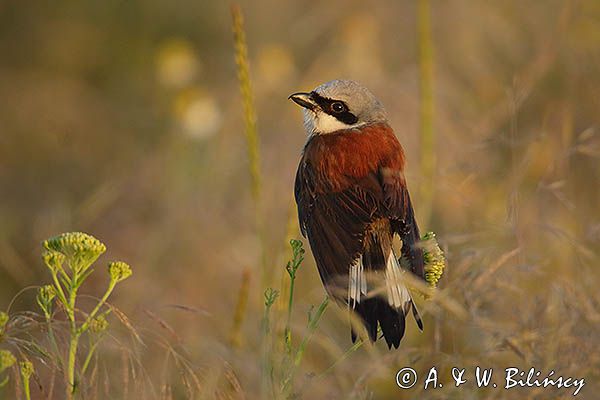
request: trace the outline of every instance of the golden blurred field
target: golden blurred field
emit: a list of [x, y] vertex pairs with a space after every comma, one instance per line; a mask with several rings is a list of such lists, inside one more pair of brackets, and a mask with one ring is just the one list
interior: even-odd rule
[[[109, 247], [105, 260], [122, 259], [131, 264], [135, 274], [119, 288], [111, 302], [128, 316], [144, 341], [143, 346], [113, 317], [114, 335], [104, 342], [93, 387], [83, 399], [270, 399], [278, 396], [265, 387], [264, 351], [272, 349], [275, 370], [282, 356], [282, 328], [286, 314], [284, 294], [271, 310], [273, 342], [262, 332], [264, 282], [278, 289], [287, 287], [286, 261], [291, 257], [287, 240], [300, 237], [293, 206], [293, 179], [305, 136], [299, 110], [286, 96], [335, 78], [355, 79], [371, 89], [385, 105], [391, 122], [407, 153], [407, 175], [421, 231], [434, 230], [449, 260], [438, 296], [419, 305], [425, 316], [425, 332], [420, 334], [412, 322], [399, 350], [390, 352], [382, 342], [342, 356], [351, 344], [346, 312], [329, 305], [295, 376], [291, 399], [543, 399], [572, 397], [573, 389], [537, 388], [476, 388], [472, 381], [456, 389], [450, 375], [451, 368], [494, 368], [498, 375], [509, 366], [586, 379], [578, 398], [598, 399], [600, 374], [600, 133], [600, 1], [431, 1], [431, 43], [424, 49], [432, 55], [432, 115], [423, 119], [423, 36], [418, 7], [420, 1], [242, 1], [259, 141], [260, 184], [253, 187], [234, 52], [230, 4], [213, 0], [181, 1], [24, 2], [0, 0], [0, 305], [3, 311], [22, 288], [46, 283], [49, 277], [40, 259], [41, 241], [60, 232], [81, 231], [95, 235]], [[296, 281], [292, 328], [295, 347], [307, 329], [306, 314], [325, 294], [309, 251]], [[249, 278], [249, 297], [237, 347], [230, 341], [244, 270]], [[39, 362], [32, 397], [48, 399], [50, 367]], [[420, 374], [419, 384], [408, 391], [395, 384], [396, 371], [409, 365]], [[421, 379], [433, 365], [438, 369], [443, 388], [424, 390]], [[11, 310], [16, 313], [37, 307], [31, 291], [18, 296]], [[423, 123], [430, 124], [436, 139], [431, 152], [423, 149]], [[100, 272], [86, 290], [97, 297], [106, 283]], [[432, 186], [428, 186], [427, 160], [436, 160]], [[9, 385], [0, 395], [12, 400], [16, 389]]]

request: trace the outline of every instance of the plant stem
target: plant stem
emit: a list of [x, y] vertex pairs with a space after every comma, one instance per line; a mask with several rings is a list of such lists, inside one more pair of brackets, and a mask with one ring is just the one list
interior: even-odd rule
[[431, 9], [429, 0], [418, 0], [418, 13], [417, 17], [418, 37], [419, 63], [420, 109], [421, 171], [422, 181], [420, 185], [420, 201], [423, 221], [426, 226], [429, 221], [433, 205], [433, 186], [436, 167], [436, 138], [433, 126], [434, 110], [433, 87], [433, 50], [431, 20]]
[[56, 286], [57, 291], [57, 295], [60, 301], [66, 306], [67, 304], [66, 296], [65, 295], [61, 285], [58, 279], [58, 278], [57, 274], [53, 272], [52, 276], [54, 283], [55, 288]]
[[[75, 374], [75, 368], [76, 356], [78, 345], [79, 336], [75, 319], [75, 310], [77, 289], [72, 285], [69, 289], [69, 297], [67, 311], [70, 324], [70, 336], [69, 349], [67, 363], [68, 384], [67, 389], [67, 398], [71, 400], [76, 389]], [[77, 272], [73, 271], [73, 282], [77, 281]]]
[[101, 299], [92, 311], [87, 317], [86, 319], [79, 329], [79, 333], [82, 333], [86, 331], [91, 321], [97, 314], [101, 308], [106, 302], [108, 298], [112, 293], [115, 287], [117, 282], [113, 280], [111, 280], [107, 289], [105, 293]]
[[247, 143], [247, 152], [251, 179], [250, 186], [255, 208], [255, 216], [256, 230], [261, 246], [260, 276], [261, 292], [270, 284], [267, 268], [268, 264], [267, 251], [267, 240], [262, 208], [261, 195], [261, 178], [259, 136], [257, 126], [257, 117], [253, 99], [248, 52], [244, 24], [244, 19], [241, 7], [237, 4], [232, 4], [231, 9], [235, 56], [239, 86], [242, 98], [245, 126], [245, 132]]
[[63, 365], [55, 335], [54, 336], [54, 331], [52, 327], [52, 317], [48, 312], [44, 310], [44, 313], [47, 325], [48, 330], [48, 334], [55, 353], [59, 367], [63, 368], [62, 367]]
[[230, 342], [233, 347], [239, 347], [242, 341], [241, 336], [241, 331], [246, 312], [249, 293], [251, 273], [250, 268], [244, 268], [242, 275], [242, 282], [239, 290], [238, 299], [234, 315], [233, 323], [230, 335]]
[[289, 355], [291, 352], [292, 345], [291, 330], [291, 320], [293, 305], [293, 301], [295, 282], [295, 272], [290, 275], [290, 281], [288, 303], [288, 307], [287, 320], [285, 328], [284, 336], [285, 346], [286, 351]]
[[75, 374], [75, 368], [76, 356], [78, 345], [79, 335], [75, 332], [76, 333], [71, 332], [67, 365], [68, 371], [68, 377], [67, 398], [72, 399], [76, 389]]
[[23, 379], [23, 384], [25, 395], [26, 400], [31, 400], [30, 388], [30, 384], [29, 379]]
[[91, 340], [90, 338], [90, 345], [91, 343], [90, 349], [82, 367], [81, 375], [83, 376], [85, 373], [88, 367], [94, 353], [100, 341], [99, 339], [93, 342], [93, 345]]
[[325, 376], [331, 372], [339, 363], [345, 359], [351, 354], [360, 348], [364, 343], [363, 339], [359, 339], [347, 350], [343, 353], [341, 357], [339, 358], [331, 365], [316, 377], [319, 379]]
[[[262, 369], [261, 392], [262, 398], [273, 398], [273, 378], [272, 374], [273, 372], [271, 355], [270, 336], [270, 310], [278, 295], [278, 292], [269, 288], [264, 292], [265, 302], [265, 309], [262, 324], [262, 364]], [[271, 396], [266, 395], [270, 392]]]
[[299, 366], [303, 356], [305, 350], [308, 343], [312, 337], [317, 327], [319, 322], [327, 307], [329, 302], [329, 297], [326, 296], [325, 298], [318, 308], [316, 313], [311, 319], [309, 323], [308, 329], [308, 333], [303, 339], [297, 351], [294, 364], [295, 366]]
[[327, 308], [329, 301], [329, 297], [326, 296], [322, 303], [319, 306], [315, 315], [310, 318], [308, 326], [308, 333], [304, 337], [296, 352], [293, 365], [292, 365], [288, 374], [283, 382], [281, 391], [285, 397], [289, 397], [289, 392], [292, 388], [293, 379], [294, 379], [295, 370], [300, 364], [307, 346], [315, 331], [322, 316]]
[[68, 384], [66, 388], [67, 399], [71, 400], [76, 390], [75, 373], [76, 356], [78, 347], [78, 343], [80, 335], [78, 331], [75, 316], [75, 312], [77, 292], [77, 283], [79, 275], [79, 268], [71, 268], [72, 271], [71, 284], [68, 289], [69, 295], [68, 303], [66, 308], [70, 324], [70, 333], [69, 348], [67, 362], [67, 374]]

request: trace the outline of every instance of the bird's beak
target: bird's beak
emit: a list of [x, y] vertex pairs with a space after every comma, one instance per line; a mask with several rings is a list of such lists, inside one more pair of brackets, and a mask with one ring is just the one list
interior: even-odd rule
[[314, 100], [311, 93], [298, 92], [291, 95], [287, 98], [295, 102], [297, 104], [305, 108], [310, 110], [314, 110], [317, 106], [317, 104]]

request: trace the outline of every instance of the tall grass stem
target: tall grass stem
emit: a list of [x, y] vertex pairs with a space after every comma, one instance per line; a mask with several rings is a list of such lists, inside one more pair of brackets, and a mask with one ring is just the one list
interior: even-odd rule
[[420, 190], [420, 209], [422, 213], [421, 218], [425, 225], [429, 224], [433, 206], [435, 173], [437, 160], [436, 155], [436, 137], [433, 124], [434, 114], [434, 98], [433, 94], [434, 80], [433, 76], [434, 71], [432, 29], [431, 28], [431, 9], [429, 0], [418, 0], [417, 9], [417, 18], [419, 65], [420, 109], [420, 167], [422, 180], [419, 184]]
[[267, 267], [266, 242], [266, 235], [262, 210], [261, 194], [262, 190], [262, 182], [260, 166], [260, 159], [259, 138], [257, 126], [257, 118], [254, 103], [250, 74], [250, 69], [243, 14], [241, 8], [237, 3], [231, 6], [235, 57], [238, 80], [242, 101], [245, 125], [245, 133], [247, 144], [247, 150], [250, 173], [250, 187], [255, 206], [255, 219], [257, 232], [261, 246], [261, 256], [259, 276], [261, 277], [261, 293], [269, 284]]

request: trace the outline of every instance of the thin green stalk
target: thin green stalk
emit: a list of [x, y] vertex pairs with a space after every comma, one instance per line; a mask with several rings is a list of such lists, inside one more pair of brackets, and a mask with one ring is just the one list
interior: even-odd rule
[[[72, 386], [71, 395], [75, 393], [77, 385], [75, 381], [75, 371], [76, 357], [79, 341], [81, 334], [87, 331], [90, 323], [105, 303], [117, 284], [117, 280], [111, 279], [108, 288], [103, 296], [92, 311], [87, 317], [83, 324], [78, 329], [74, 316], [77, 287], [72, 286], [70, 290], [69, 305], [69, 313], [73, 316], [70, 317], [71, 325], [70, 340], [68, 358], [68, 380], [70, 385]], [[73, 278], [73, 282], [76, 282], [78, 277], [77, 272], [74, 272]], [[85, 371], [86, 366], [84, 363], [84, 369], [81, 371]], [[86, 365], [89, 361], [86, 358]]]
[[117, 282], [111, 279], [108, 287], [105, 293], [101, 299], [97, 304], [90, 314], [89, 314], [84, 322], [79, 329], [80, 334], [84, 332], [88, 329], [90, 323], [97, 314], [101, 308], [106, 302], [116, 286]]
[[48, 334], [54, 351], [56, 355], [57, 360], [59, 367], [63, 368], [62, 367], [62, 360], [60, 356], [59, 357], [60, 352], [58, 346], [55, 335], [54, 334], [54, 330], [52, 327], [52, 319], [50, 314], [48, 314], [44, 309], [45, 318], [48, 330]]
[[288, 308], [286, 325], [285, 330], [285, 337], [286, 349], [289, 353], [291, 350], [291, 320], [293, 305], [293, 301], [295, 282], [295, 275], [291, 277], [289, 289]]
[[25, 395], [26, 400], [31, 400], [30, 386], [30, 382], [29, 379], [23, 381], [23, 384]]
[[[261, 386], [262, 398], [274, 398], [273, 387], [273, 376], [272, 378], [273, 371], [270, 350], [270, 310], [279, 295], [278, 291], [271, 288], [267, 288], [264, 293], [264, 305], [265, 309], [262, 324], [262, 347], [263, 351], [262, 360], [262, 377]], [[270, 396], [266, 394], [270, 392]]]
[[422, 181], [420, 185], [420, 201], [423, 221], [426, 226], [431, 216], [433, 204], [433, 188], [436, 166], [436, 138], [433, 125], [434, 113], [433, 80], [433, 47], [431, 23], [431, 9], [429, 0], [418, 0], [418, 22], [419, 77], [420, 95], [420, 126], [421, 152], [420, 156]]
[[67, 300], [63, 290], [62, 286], [59, 281], [56, 272], [52, 272], [52, 276], [54, 284], [57, 290], [57, 295], [62, 304], [66, 306], [67, 304]]
[[321, 318], [325, 311], [329, 303], [329, 297], [325, 297], [325, 298], [318, 308], [316, 313], [310, 320], [308, 328], [308, 333], [303, 339], [297, 351], [294, 363], [296, 367], [299, 366], [307, 346], [315, 331]]
[[30, 379], [34, 372], [34, 368], [32, 363], [28, 359], [19, 363], [20, 369], [21, 378], [25, 395], [26, 400], [31, 400], [30, 383]]
[[304, 259], [305, 249], [304, 251], [302, 241], [294, 239], [290, 239], [290, 245], [292, 249], [292, 259], [286, 264], [286, 270], [290, 278], [287, 319], [284, 336], [284, 340], [287, 354], [290, 354], [292, 345], [291, 340], [291, 319], [293, 307], [293, 302], [296, 273]]
[[92, 341], [90, 338], [90, 349], [82, 367], [81, 375], [84, 375], [94, 354], [97, 347], [101, 340], [97, 340], [92, 343]]
[[350, 348], [343, 353], [341, 357], [340, 357], [331, 365], [317, 376], [317, 380], [318, 379], [322, 378], [328, 374], [341, 362], [346, 359], [349, 355], [353, 353], [357, 350], [364, 344], [363, 340], [359, 338]]
[[290, 274], [290, 282], [289, 289], [288, 306], [287, 319], [284, 332], [284, 342], [286, 353], [290, 356], [292, 348], [291, 325], [291, 320], [293, 305], [293, 301], [295, 282], [295, 273]]
[[67, 387], [68, 399], [71, 399], [76, 390], [75, 373], [75, 366], [79, 337], [80, 335], [77, 329], [75, 317], [75, 311], [77, 291], [76, 283], [78, 279], [79, 272], [77, 268], [72, 269], [73, 273], [69, 290], [69, 297], [67, 309], [67, 313], [70, 324], [70, 334], [68, 355], [67, 364], [67, 375], [69, 387]]
[[300, 365], [306, 348], [318, 326], [319, 322], [329, 303], [329, 297], [326, 296], [314, 315], [309, 315], [308, 333], [304, 337], [297, 350], [295, 355], [293, 364], [283, 382], [281, 390], [285, 397], [289, 397], [289, 392], [292, 388], [292, 384], [294, 377], [296, 368]]

